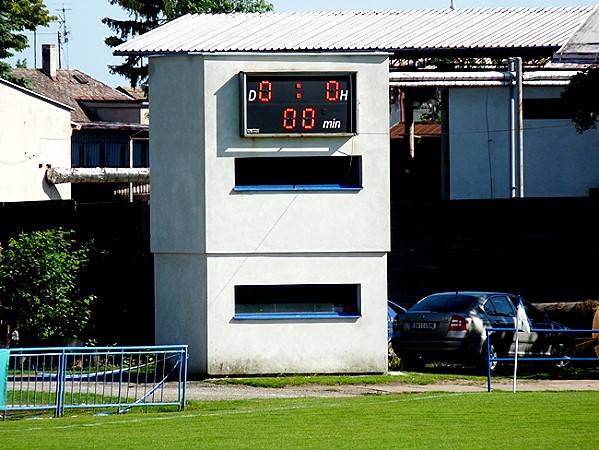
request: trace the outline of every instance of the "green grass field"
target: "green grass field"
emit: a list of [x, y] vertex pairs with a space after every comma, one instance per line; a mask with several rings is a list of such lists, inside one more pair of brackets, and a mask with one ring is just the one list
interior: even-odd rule
[[97, 416], [69, 411], [66, 416], [58, 419], [11, 419], [0, 423], [0, 445], [2, 449], [228, 449], [464, 449], [599, 449], [599, 393], [591, 391], [580, 392], [536, 392], [448, 393], [377, 395], [348, 398], [320, 398], [191, 402], [186, 410], [181, 412], [130, 412], [126, 414]]

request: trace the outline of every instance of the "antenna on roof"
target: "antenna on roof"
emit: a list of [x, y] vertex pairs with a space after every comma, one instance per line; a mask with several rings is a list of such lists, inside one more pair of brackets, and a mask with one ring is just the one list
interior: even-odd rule
[[[68, 45], [70, 32], [67, 25], [66, 11], [71, 11], [71, 8], [65, 8], [64, 3], [62, 7], [59, 11], [58, 20], [59, 24], [58, 39], [58, 51], [59, 49], [58, 62], [59, 68], [62, 68], [62, 62], [63, 44], [66, 44], [66, 67], [69, 68], [68, 55]], [[62, 15], [59, 13], [62, 12]]]
[[455, 1], [456, 0], [451, 0], [450, 9], [452, 9], [452, 10], [456, 8]]

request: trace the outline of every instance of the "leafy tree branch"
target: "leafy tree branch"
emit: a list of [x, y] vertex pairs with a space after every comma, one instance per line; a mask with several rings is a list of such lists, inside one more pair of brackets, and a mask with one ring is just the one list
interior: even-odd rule
[[58, 338], [81, 338], [87, 330], [91, 316], [91, 306], [95, 299], [95, 295], [83, 295], [78, 288], [79, 275], [89, 261], [88, 253], [91, 249], [90, 244], [80, 245], [71, 237], [74, 232], [60, 229], [52, 229], [19, 234], [17, 238], [10, 238], [6, 247], [0, 254], [0, 291], [2, 295], [3, 307], [10, 311], [10, 320], [14, 328], [20, 328], [22, 336], [34, 341], [46, 341]]
[[[34, 31], [37, 26], [48, 26], [51, 21], [57, 19], [50, 15], [44, 4], [43, 0], [0, 0], [0, 60], [13, 56], [15, 52], [20, 52], [28, 47], [29, 43], [24, 31]], [[26, 84], [22, 79], [15, 77], [11, 74], [12, 69], [8, 63], [0, 61], [0, 78], [3, 78], [14, 83], [25, 86]]]
[[[129, 40], [156, 28], [166, 22], [186, 14], [210, 13], [214, 14], [240, 12], [265, 12], [273, 10], [273, 6], [265, 0], [110, 0], [110, 4], [122, 7], [130, 15], [128, 20], [119, 20], [108, 18], [102, 19], [102, 23], [108, 26], [115, 34], [105, 39], [105, 44], [113, 48]], [[126, 56], [122, 64], [109, 66], [110, 73], [125, 77], [133, 88], [140, 87], [147, 91], [148, 67], [141, 56]]]
[[582, 134], [586, 131], [597, 128], [597, 121], [599, 117], [599, 65], [595, 65], [583, 71], [579, 72], [571, 78], [570, 82], [563, 93], [561, 95], [574, 114], [572, 120], [578, 133]]

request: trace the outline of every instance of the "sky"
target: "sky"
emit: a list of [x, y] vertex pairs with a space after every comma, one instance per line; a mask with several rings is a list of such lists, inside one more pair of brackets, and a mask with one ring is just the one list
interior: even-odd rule
[[[51, 14], [60, 18], [48, 27], [39, 27], [35, 34], [31, 32], [26, 33], [30, 43], [29, 48], [7, 60], [10, 65], [16, 65], [17, 60], [26, 61], [28, 67], [41, 67], [41, 44], [55, 43], [60, 51], [60, 68], [77, 69], [111, 86], [128, 86], [128, 81], [123, 77], [110, 74], [108, 66], [120, 64], [124, 58], [111, 55], [113, 50], [104, 44], [104, 39], [111, 35], [111, 30], [101, 22], [102, 18], [124, 19], [128, 17], [121, 7], [111, 5], [108, 0], [67, 0], [63, 1], [45, 0], [46, 6]], [[270, 0], [277, 12], [291, 11], [336, 10], [356, 10], [440, 8], [447, 8], [451, 6], [452, 0], [330, 0], [326, 3], [321, 0]], [[551, 7], [574, 6], [594, 6], [597, 0], [453, 0], [456, 8], [501, 7]], [[58, 34], [61, 30], [62, 45], [58, 46]], [[38, 50], [34, 52], [34, 42]]]

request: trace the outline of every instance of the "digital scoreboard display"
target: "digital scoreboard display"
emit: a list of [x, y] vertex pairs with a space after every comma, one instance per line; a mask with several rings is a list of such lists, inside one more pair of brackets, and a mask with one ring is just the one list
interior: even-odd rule
[[241, 135], [245, 137], [275, 136], [342, 135], [356, 134], [356, 118], [355, 73], [247, 73], [243, 72], [239, 75], [241, 79], [242, 105]]

